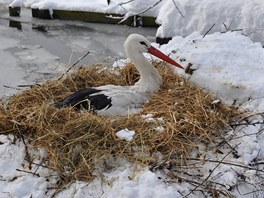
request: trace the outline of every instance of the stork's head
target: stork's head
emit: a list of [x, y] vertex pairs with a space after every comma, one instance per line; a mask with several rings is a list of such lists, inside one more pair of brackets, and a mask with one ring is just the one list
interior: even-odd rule
[[128, 56], [131, 57], [135, 55], [135, 54], [142, 53], [140, 54], [147, 52], [169, 63], [182, 69], [184, 69], [184, 68], [169, 57], [157, 49], [153, 47], [149, 41], [143, 36], [138, 34], [130, 34], [126, 40], [124, 44], [124, 48]]
[[138, 34], [130, 34], [126, 40], [124, 44], [124, 47], [127, 53], [128, 49], [130, 51], [135, 51], [135, 53], [139, 52], [140, 53], [148, 52], [148, 48], [152, 47], [151, 46], [151, 43], [143, 36]]

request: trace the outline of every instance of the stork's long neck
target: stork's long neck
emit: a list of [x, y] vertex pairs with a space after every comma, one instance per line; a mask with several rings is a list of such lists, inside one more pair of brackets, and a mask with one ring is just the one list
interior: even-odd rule
[[140, 74], [140, 78], [139, 81], [133, 86], [136, 88], [140, 91], [147, 92], [154, 92], [159, 90], [162, 84], [162, 78], [156, 68], [145, 58], [143, 54], [138, 52], [138, 53], [129, 54], [129, 57], [131, 60], [135, 65]]

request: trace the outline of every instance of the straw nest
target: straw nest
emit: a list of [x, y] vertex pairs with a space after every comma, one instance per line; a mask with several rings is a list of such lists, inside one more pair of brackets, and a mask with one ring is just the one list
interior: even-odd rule
[[[139, 76], [131, 63], [124, 69], [118, 69], [113, 72], [105, 71], [99, 66], [78, 69], [60, 80], [52, 80], [39, 85], [35, 85], [1, 103], [0, 108], [0, 127], [1, 133], [11, 133], [18, 137], [26, 137], [37, 148], [46, 148], [48, 155], [46, 162], [49, 167], [57, 171], [60, 176], [66, 183], [76, 179], [83, 180], [93, 179], [96, 168], [102, 165], [108, 158], [125, 158], [132, 162], [154, 166], [162, 161], [168, 161], [178, 164], [184, 156], [188, 157], [190, 151], [197, 148], [196, 143], [201, 141], [210, 143], [220, 136], [221, 132], [238, 112], [222, 104], [212, 104], [215, 98], [207, 92], [184, 79], [172, 73], [169, 67], [160, 64], [156, 65], [165, 80], [162, 89], [154, 95], [139, 114], [120, 117], [105, 117], [89, 112], [80, 112], [71, 107], [58, 109], [53, 106], [54, 102], [60, 100], [75, 91], [85, 87], [108, 84], [129, 85], [137, 81]], [[116, 136], [116, 132], [125, 128], [136, 131], [132, 141], [121, 140]], [[152, 114], [156, 122], [149, 122], [146, 118], [142, 118], [142, 114]], [[156, 131], [157, 127], [163, 127], [163, 131]], [[157, 159], [157, 154], [162, 154], [162, 159]]]

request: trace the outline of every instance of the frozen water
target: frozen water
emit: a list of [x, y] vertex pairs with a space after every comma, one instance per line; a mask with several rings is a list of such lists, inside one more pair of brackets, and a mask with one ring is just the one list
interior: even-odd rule
[[69, 65], [74, 63], [88, 51], [92, 52], [78, 64], [78, 65], [101, 63], [111, 66], [114, 61], [124, 56], [123, 43], [127, 36], [131, 33], [140, 33], [146, 36], [153, 41], [155, 37], [156, 28], [134, 28], [117, 25], [113, 29], [113, 25], [88, 23], [74, 21], [42, 20], [31, 17], [31, 13], [29, 9], [23, 8], [21, 12], [21, 17], [9, 17], [7, 6], [0, 3], [0, 56], [2, 61], [0, 66], [1, 70], [0, 77], [0, 97], [15, 93], [18, 85], [30, 85], [36, 83], [42, 82], [59, 74], [66, 70]]

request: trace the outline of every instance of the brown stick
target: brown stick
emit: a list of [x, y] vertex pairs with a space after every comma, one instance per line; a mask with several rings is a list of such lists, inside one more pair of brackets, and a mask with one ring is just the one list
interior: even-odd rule
[[214, 23], [206, 32], [202, 38], [204, 38], [212, 29], [215, 25]]
[[[232, 150], [226, 154], [213, 169], [209, 174], [199, 186], [197, 186], [193, 189], [186, 195], [183, 197], [187, 197], [200, 187], [204, 185], [205, 182], [208, 181], [208, 180], [216, 169], [217, 169], [220, 164], [222, 164], [222, 163], [227, 156], [233, 152], [233, 150]], [[239, 144], [235, 146], [236, 148]]]
[[175, 7], [181, 16], [184, 18], [184, 16], [180, 10], [179, 9], [177, 5], [176, 4], [175, 0], [172, 0]]
[[[221, 161], [215, 160], [206, 159], [192, 158], [185, 158], [188, 160], [197, 161], [210, 162], [214, 163], [218, 163], [234, 166], [244, 168], [251, 170], [255, 170], [257, 171], [264, 172], [264, 171], [252, 168], [252, 167], [239, 164], [230, 162], [226, 162], [222, 160]], [[255, 163], [258, 164], [262, 164], [260, 163]]]
[[68, 69], [68, 70], [59, 77], [58, 80], [61, 80], [64, 76], [65, 75], [76, 65], [84, 58], [91, 52], [89, 51], [81, 57], [69, 68]]

